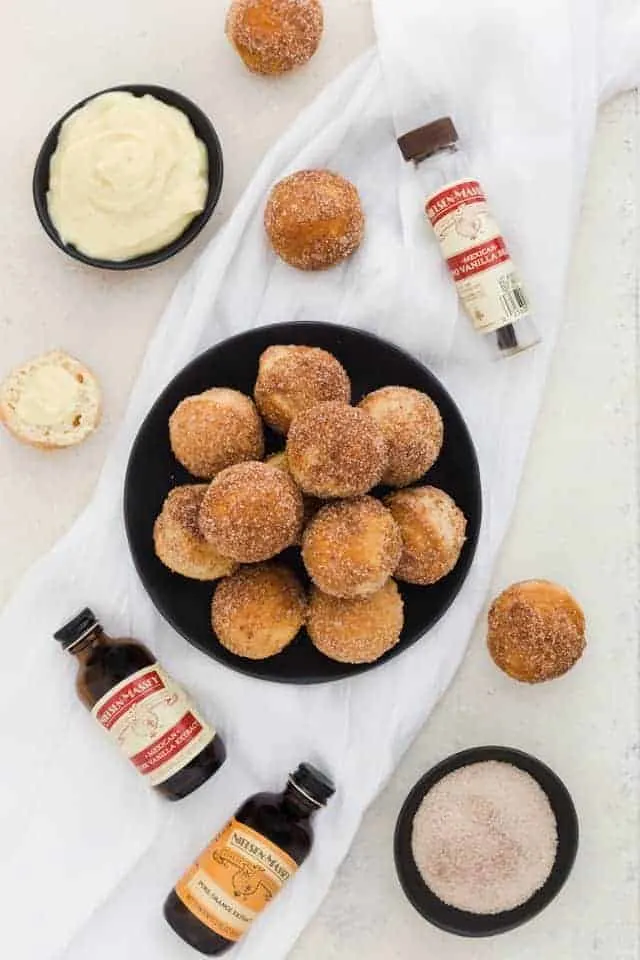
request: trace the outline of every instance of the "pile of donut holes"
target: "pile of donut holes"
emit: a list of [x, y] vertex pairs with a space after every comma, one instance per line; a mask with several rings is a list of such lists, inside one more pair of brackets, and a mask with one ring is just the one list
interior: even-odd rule
[[[454, 569], [465, 541], [466, 518], [448, 494], [436, 487], [415, 485], [436, 462], [443, 444], [443, 421], [435, 404], [426, 394], [401, 386], [382, 387], [352, 405], [350, 376], [335, 356], [320, 348], [298, 345], [268, 346], [260, 357], [253, 399], [233, 389], [216, 387], [181, 401], [170, 416], [169, 435], [173, 453], [195, 480], [171, 490], [154, 525], [154, 544], [157, 557], [176, 574], [204, 581], [216, 581], [211, 614], [212, 629], [221, 644], [236, 655], [256, 660], [276, 655], [294, 640], [304, 625], [314, 646], [327, 657], [346, 663], [371, 663], [399, 642], [403, 624], [403, 601], [395, 580], [429, 587]], [[305, 584], [280, 554], [298, 546], [309, 582]], [[282, 437], [282, 450], [265, 458], [264, 425]], [[373, 493], [380, 485], [392, 490], [380, 498]]]
[[[443, 420], [429, 396], [401, 386], [382, 387], [353, 405], [350, 376], [334, 355], [310, 346], [273, 345], [260, 356], [253, 398], [229, 388], [214, 388], [182, 400], [168, 422], [173, 455], [197, 481], [171, 490], [154, 525], [156, 556], [177, 575], [216, 582], [211, 611], [212, 628], [220, 643], [235, 655], [261, 660], [280, 653], [304, 627], [319, 652], [342, 663], [373, 663], [399, 642], [404, 621], [403, 603], [396, 579], [427, 587], [448, 574], [456, 565], [465, 540], [466, 518], [448, 494], [431, 486], [414, 486], [436, 462], [443, 444]], [[325, 270], [343, 263], [357, 251], [365, 234], [365, 216], [357, 188], [340, 174], [322, 168], [294, 172], [273, 186], [265, 206], [264, 227], [273, 252], [290, 267], [305, 271]], [[226, 23], [228, 37], [250, 70], [265, 74], [282, 74], [306, 62], [317, 49], [324, 25], [320, 0], [231, 0]], [[281, 555], [293, 546], [299, 548], [309, 583], [304, 583]], [[265, 458], [264, 425], [282, 437], [282, 450]], [[371, 493], [381, 485], [393, 491], [380, 499]]]

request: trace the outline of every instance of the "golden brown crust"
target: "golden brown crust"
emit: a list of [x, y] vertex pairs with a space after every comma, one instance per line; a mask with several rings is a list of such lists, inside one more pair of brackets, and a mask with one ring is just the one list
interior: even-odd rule
[[580, 659], [585, 647], [585, 618], [581, 607], [566, 589], [552, 582], [541, 580], [531, 580], [511, 585], [496, 598], [489, 611], [487, 644], [491, 655], [497, 666], [514, 679], [530, 683], [542, 682], [563, 675]]
[[265, 209], [265, 228], [275, 252], [288, 264], [302, 270], [321, 270], [335, 265], [352, 255], [360, 244], [364, 233], [365, 220], [358, 192], [354, 185], [339, 175], [327, 170], [304, 170], [288, 176], [273, 187]]
[[304, 532], [302, 554], [307, 571], [317, 587], [325, 593], [336, 597], [347, 598], [370, 595], [381, 589], [397, 567], [402, 549], [400, 531], [391, 514], [380, 502], [371, 497], [342, 501], [324, 506], [317, 514]]
[[213, 580], [229, 575], [236, 569], [236, 563], [224, 557], [210, 544], [205, 541], [200, 531], [198, 517], [204, 495], [207, 489], [207, 484], [179, 486], [170, 491], [156, 520], [153, 533], [155, 552], [162, 563], [174, 572], [189, 578], [206, 581]]
[[254, 391], [254, 397], [258, 410], [268, 425], [278, 432], [286, 434], [295, 416], [320, 402], [335, 400], [350, 403], [351, 395], [350, 379], [344, 368], [333, 355], [319, 348], [293, 345], [275, 345], [267, 348], [260, 357], [258, 374]]
[[185, 398], [176, 408], [169, 420], [169, 431], [172, 450], [177, 459], [193, 476], [203, 479], [210, 479], [227, 467], [240, 462], [261, 459], [264, 453], [264, 441], [262, 424], [252, 400], [238, 391], [225, 388], [213, 388], [198, 395]]
[[302, 495], [290, 477], [282, 471], [263, 463], [249, 462], [229, 467], [221, 472], [209, 486], [203, 500], [199, 516], [199, 525], [204, 538], [226, 556], [243, 563], [254, 563], [269, 559], [295, 543], [300, 535], [303, 515]]
[[325, 595], [315, 588], [312, 593], [307, 622], [307, 630], [314, 645], [321, 653], [337, 661], [354, 664], [374, 662], [398, 643], [404, 623], [402, 598], [394, 581], [390, 579], [382, 589], [366, 598], [341, 599]]
[[[16, 440], [24, 445], [45, 452], [52, 452], [69, 448], [69, 443], [62, 446], [56, 443], [49, 441], [44, 441], [33, 439], [26, 439], [24, 435], [20, 430], [15, 428], [12, 423], [2, 416], [0, 410], [0, 421], [10, 435]], [[99, 420], [102, 416], [101, 406], [98, 415]]]
[[441, 451], [443, 442], [443, 422], [438, 408], [428, 395], [416, 390], [400, 386], [388, 386], [371, 393], [362, 399], [359, 406], [376, 420], [386, 439], [388, 452], [388, 466], [382, 479], [382, 483], [396, 487], [404, 487], [418, 480], [433, 466]]
[[375, 421], [365, 412], [336, 401], [319, 404], [297, 416], [292, 423], [288, 436], [286, 448], [289, 468], [294, 479], [304, 492], [320, 498], [339, 498], [359, 496], [366, 493], [380, 482], [387, 463], [386, 441]]
[[400, 580], [421, 585], [430, 585], [441, 579], [455, 568], [465, 541], [466, 519], [451, 497], [436, 487], [426, 486], [396, 491], [383, 500], [400, 528], [403, 542], [403, 552], [394, 576]]
[[229, 39], [249, 69], [255, 72], [268, 75], [278, 75], [305, 64], [317, 50], [323, 31], [323, 10], [320, 0], [232, 0], [226, 19], [226, 32]]
[[304, 623], [306, 612], [306, 597], [303, 589], [293, 572], [283, 565], [276, 563], [267, 563], [243, 568], [219, 584], [215, 592], [212, 605], [212, 627], [221, 644], [235, 654], [252, 659], [262, 659], [275, 655], [291, 643]]

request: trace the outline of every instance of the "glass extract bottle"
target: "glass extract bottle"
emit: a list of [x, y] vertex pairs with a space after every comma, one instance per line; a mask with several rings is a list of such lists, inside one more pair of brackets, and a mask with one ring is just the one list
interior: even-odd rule
[[309, 764], [303, 762], [290, 777], [283, 793], [260, 793], [250, 797], [183, 876], [165, 902], [164, 915], [173, 930], [185, 941], [203, 954], [217, 956], [227, 951], [242, 937], [258, 914], [265, 908], [308, 856], [314, 841], [310, 816], [325, 804], [335, 791], [333, 784], [326, 776]]
[[443, 117], [399, 137], [398, 144], [405, 160], [415, 162], [426, 196], [425, 211], [438, 240], [461, 300], [477, 331], [493, 340], [499, 357], [513, 356], [539, 343], [540, 337], [531, 318], [529, 300], [499, 227], [493, 216], [481, 184], [469, 175], [469, 163], [459, 144], [458, 134], [451, 117]]
[[223, 764], [226, 754], [222, 740], [206, 721], [185, 692], [164, 670], [145, 646], [131, 639], [114, 639], [106, 635], [92, 611], [86, 608], [54, 635], [65, 650], [77, 658], [79, 667], [76, 682], [78, 696], [151, 786], [169, 800], [178, 800], [188, 795], [211, 777]]

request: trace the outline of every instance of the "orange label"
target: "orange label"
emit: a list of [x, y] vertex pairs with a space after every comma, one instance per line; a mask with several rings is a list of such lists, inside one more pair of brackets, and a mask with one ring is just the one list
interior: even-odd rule
[[175, 888], [177, 896], [194, 915], [211, 930], [230, 941], [239, 940], [259, 913], [264, 909], [299, 867], [291, 857], [262, 835], [233, 818], [198, 858], [196, 862], [184, 875]]

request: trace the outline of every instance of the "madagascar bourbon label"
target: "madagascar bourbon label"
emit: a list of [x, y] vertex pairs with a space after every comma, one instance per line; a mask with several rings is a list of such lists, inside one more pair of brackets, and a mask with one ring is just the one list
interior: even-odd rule
[[481, 185], [476, 180], [461, 180], [448, 185], [427, 199], [426, 212], [438, 239], [448, 266], [456, 285], [459, 296], [478, 331], [488, 333], [529, 315], [529, 304], [519, 276], [516, 271], [499, 228], [490, 211]]
[[93, 706], [92, 713], [148, 782], [153, 786], [163, 783], [193, 760], [214, 738], [215, 732], [198, 712], [184, 690], [175, 683], [159, 664], [155, 663], [136, 672], [114, 687]]
[[265, 837], [233, 818], [205, 850], [181, 879], [175, 889], [177, 895], [194, 916], [210, 929], [227, 940], [236, 941], [240, 939], [257, 916], [271, 901], [299, 867], [293, 859]]

